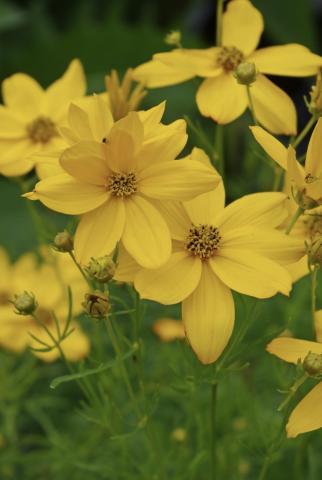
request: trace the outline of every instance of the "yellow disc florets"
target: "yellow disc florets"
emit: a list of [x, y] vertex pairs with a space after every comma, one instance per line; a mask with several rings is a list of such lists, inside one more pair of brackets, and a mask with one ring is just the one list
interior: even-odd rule
[[120, 197], [129, 196], [137, 191], [137, 180], [135, 172], [131, 172], [126, 174], [124, 173], [116, 173], [109, 176], [108, 181], [107, 187], [110, 192], [115, 196]]
[[199, 256], [201, 260], [206, 260], [213, 256], [216, 252], [218, 250], [221, 238], [218, 228], [211, 225], [201, 224], [196, 226], [194, 225], [190, 228], [188, 236], [186, 237], [185, 246], [186, 250], [193, 256]]
[[244, 55], [241, 51], [234, 47], [222, 47], [217, 57], [216, 61], [217, 65], [222, 67], [226, 72], [230, 72], [235, 70], [244, 60]]
[[40, 116], [33, 121], [27, 125], [27, 133], [31, 141], [35, 143], [41, 143], [45, 144], [49, 142], [52, 138], [58, 135], [57, 129], [55, 124], [49, 117]]

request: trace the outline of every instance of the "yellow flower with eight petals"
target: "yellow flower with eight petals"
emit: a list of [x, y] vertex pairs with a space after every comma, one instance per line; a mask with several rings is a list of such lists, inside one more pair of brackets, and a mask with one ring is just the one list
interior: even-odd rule
[[198, 90], [196, 100], [200, 111], [204, 116], [212, 118], [220, 124], [226, 124], [236, 119], [249, 107], [246, 89], [234, 77], [234, 72], [240, 63], [245, 62], [254, 63], [259, 74], [251, 89], [256, 117], [263, 126], [274, 133], [296, 134], [296, 110], [290, 98], [263, 74], [283, 75], [299, 77], [314, 75], [322, 64], [322, 57], [313, 54], [306, 48], [298, 44], [271, 47], [255, 50], [263, 30], [263, 19], [261, 13], [247, 0], [231, 0], [223, 17], [223, 31], [222, 46], [205, 49], [176, 49], [171, 52], [155, 54], [153, 60], [134, 69], [134, 78], [150, 88], [160, 87], [179, 83], [197, 76], [205, 78]]
[[0, 136], [0, 173], [7, 176], [18, 176], [26, 174], [36, 166], [37, 174], [42, 179], [42, 165], [37, 154], [58, 150], [64, 147], [65, 143], [59, 132], [59, 128], [64, 121], [71, 101], [84, 95], [86, 90], [86, 82], [82, 66], [79, 60], [75, 59], [70, 64], [63, 76], [52, 84], [45, 90], [31, 77], [22, 73], [16, 73], [2, 82], [2, 92], [4, 103], [0, 108], [1, 131]]

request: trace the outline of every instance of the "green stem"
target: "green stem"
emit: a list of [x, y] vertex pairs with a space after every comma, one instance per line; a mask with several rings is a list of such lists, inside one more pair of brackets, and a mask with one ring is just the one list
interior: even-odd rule
[[214, 149], [217, 155], [217, 167], [220, 174], [224, 179], [224, 132], [223, 127], [224, 126], [216, 124], [215, 137], [215, 142]]
[[223, 10], [223, 6], [224, 0], [217, 0], [216, 22], [216, 46], [221, 46], [222, 44], [222, 24]]
[[248, 97], [249, 107], [251, 111], [252, 116], [254, 124], [254, 125], [258, 126], [258, 122], [256, 117], [255, 112], [253, 101], [250, 89], [251, 88], [250, 85], [246, 85], [247, 97]]
[[217, 399], [217, 390], [218, 384], [214, 382], [211, 386], [211, 396], [210, 411], [211, 433], [210, 449], [211, 449], [210, 455], [211, 457], [211, 480], [216, 480], [216, 468], [217, 464], [216, 457], [216, 435], [217, 431], [216, 426], [216, 421]]
[[313, 329], [314, 331], [315, 320], [316, 300], [317, 277], [317, 275], [318, 269], [315, 265], [311, 271], [311, 316], [313, 324]]
[[288, 235], [292, 230], [294, 226], [299, 218], [303, 213], [303, 209], [300, 207], [298, 207], [298, 208], [291, 219], [285, 231], [285, 234]]
[[88, 285], [90, 289], [92, 289], [92, 285], [89, 279], [80, 265], [77, 261], [73, 253], [74, 252], [68, 252], [74, 263], [77, 268], [85, 280]]
[[290, 392], [278, 408], [278, 411], [282, 411], [285, 407], [285, 406], [289, 404], [290, 401], [296, 393], [297, 391], [300, 387], [306, 380], [308, 378], [306, 373], [304, 375], [297, 379], [290, 389]]
[[313, 115], [310, 119], [306, 125], [297, 137], [291, 143], [294, 149], [295, 148], [299, 145], [306, 136], [311, 129], [314, 125], [316, 123], [317, 119], [315, 115]]

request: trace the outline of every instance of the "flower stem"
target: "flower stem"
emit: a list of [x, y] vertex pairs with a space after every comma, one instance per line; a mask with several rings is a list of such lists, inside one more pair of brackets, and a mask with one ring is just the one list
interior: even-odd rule
[[300, 207], [298, 207], [298, 208], [291, 219], [285, 231], [285, 234], [288, 235], [292, 230], [294, 226], [299, 218], [303, 213], [303, 209]]
[[312, 270], [310, 275], [311, 277], [311, 314], [313, 325], [313, 329], [314, 331], [315, 320], [316, 300], [317, 277], [318, 268], [315, 265]]
[[256, 117], [255, 112], [253, 101], [250, 88], [250, 85], [246, 85], [247, 97], [248, 97], [249, 107], [251, 111], [252, 116], [254, 124], [254, 125], [258, 126], [258, 122]]
[[297, 137], [291, 143], [291, 145], [295, 148], [299, 145], [306, 136], [311, 129], [314, 125], [316, 123], [317, 119], [315, 115], [313, 115], [310, 119], [306, 125]]
[[80, 272], [83, 277], [90, 288], [91, 290], [92, 288], [92, 287], [91, 283], [89, 279], [80, 265], [77, 261], [73, 253], [74, 252], [68, 252], [73, 261], [77, 268]]
[[217, 433], [216, 426], [217, 394], [217, 390], [218, 384], [216, 382], [211, 385], [211, 395], [210, 414], [211, 436], [210, 446], [211, 452], [210, 450], [211, 464], [211, 480], [216, 480], [216, 468], [217, 464], [216, 459], [216, 431]]
[[216, 22], [216, 46], [221, 46], [222, 44], [222, 22], [223, 10], [223, 6], [224, 0], [217, 0]]
[[223, 126], [218, 124], [217, 126], [216, 124], [215, 137], [215, 142], [214, 149], [217, 155], [217, 167], [220, 175], [224, 178], [224, 133]]

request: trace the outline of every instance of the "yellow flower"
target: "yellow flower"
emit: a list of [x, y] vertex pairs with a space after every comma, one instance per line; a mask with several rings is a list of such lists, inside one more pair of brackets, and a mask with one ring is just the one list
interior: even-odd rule
[[[322, 427], [321, 403], [322, 403], [322, 382], [320, 382], [302, 399], [292, 412], [289, 418], [286, 428], [288, 438], [294, 438], [300, 434], [318, 429]], [[310, 341], [292, 338], [284, 338], [275, 338], [267, 347], [268, 352], [287, 362], [297, 364], [300, 359], [302, 363], [309, 353], [322, 355], [322, 344], [317, 342]]]
[[71, 129], [65, 129], [65, 134], [74, 144], [63, 152], [60, 163], [65, 172], [43, 180], [36, 185], [34, 193], [26, 195], [33, 199], [39, 199], [49, 208], [63, 213], [82, 216], [76, 232], [74, 241], [76, 258], [83, 264], [87, 264], [91, 257], [96, 258], [112, 252], [117, 243], [121, 240], [126, 250], [145, 268], [155, 268], [163, 264], [168, 260], [171, 250], [171, 240], [168, 226], [155, 205], [155, 200], [187, 200], [213, 188], [219, 181], [219, 176], [207, 166], [202, 165], [198, 162], [187, 160], [173, 161], [186, 143], [185, 122], [179, 122], [166, 126], [160, 123], [164, 108], [164, 104], [145, 112], [131, 112], [115, 124], [106, 103], [99, 97], [95, 97], [97, 112], [91, 117], [92, 112], [87, 113], [75, 106], [71, 107], [69, 119]]
[[[275, 229], [285, 218], [285, 194], [277, 192], [252, 194], [235, 201], [225, 208], [225, 194], [222, 182], [216, 189], [183, 204], [162, 204], [162, 208], [169, 225], [173, 240], [173, 252], [168, 262], [161, 269], [152, 270], [142, 269], [138, 271], [128, 257], [120, 252], [120, 264], [115, 276], [117, 280], [128, 280], [134, 274], [134, 284], [141, 297], [157, 301], [163, 304], [174, 304], [182, 301], [182, 316], [187, 338], [198, 357], [205, 364], [213, 362], [220, 356], [232, 333], [235, 317], [232, 290], [258, 298], [268, 298], [279, 292], [288, 295], [291, 288], [291, 277], [279, 263], [290, 263], [298, 259], [303, 252], [302, 242], [288, 237]], [[195, 149], [191, 157], [205, 164], [208, 160], [206, 156], [200, 149]]]
[[177, 339], [181, 339], [185, 338], [185, 335], [183, 323], [181, 321], [170, 318], [161, 318], [154, 322], [152, 328], [154, 333], [159, 337], [161, 341], [166, 342], [170, 342]]
[[[16, 73], [2, 82], [2, 92], [4, 103], [0, 108], [1, 131], [0, 136], [0, 173], [7, 176], [16, 176], [23, 175], [34, 168], [37, 160], [37, 154], [58, 150], [66, 144], [61, 137], [58, 130], [66, 116], [68, 107], [72, 100], [85, 94], [86, 83], [82, 66], [79, 60], [75, 59], [70, 64], [63, 76], [57, 80], [45, 90], [31, 77], [22, 73]], [[37, 167], [37, 175], [42, 177], [41, 162]]]
[[[310, 138], [304, 168], [296, 159], [295, 152], [293, 147], [285, 148], [283, 144], [263, 129], [260, 127], [251, 127], [251, 131], [257, 141], [271, 158], [281, 167], [286, 171], [285, 184], [285, 190], [289, 197], [288, 207], [289, 209], [289, 218], [291, 218], [297, 209], [297, 205], [294, 199], [294, 195], [308, 206], [321, 203], [322, 199], [322, 165], [321, 161], [322, 143], [322, 117], [317, 123]], [[319, 212], [312, 208], [300, 217], [293, 229], [291, 235], [297, 237], [310, 245], [322, 235], [322, 218]], [[297, 280], [308, 273], [308, 262], [307, 255], [304, 255], [300, 261], [287, 267], [291, 274], [294, 281]]]
[[160, 87], [179, 83], [197, 76], [205, 78], [198, 91], [196, 99], [201, 114], [212, 118], [220, 124], [226, 124], [238, 118], [249, 106], [245, 86], [238, 84], [233, 73], [240, 63], [245, 62], [254, 63], [259, 73], [251, 91], [256, 117], [263, 126], [274, 133], [296, 134], [296, 111], [293, 103], [289, 97], [263, 74], [282, 75], [299, 77], [314, 75], [322, 64], [322, 57], [312, 54], [306, 47], [296, 44], [291, 44], [255, 50], [263, 30], [263, 19], [261, 13], [247, 0], [231, 0], [223, 17], [223, 29], [222, 46], [205, 49], [176, 49], [171, 52], [153, 55], [153, 60], [134, 69], [134, 78], [150, 88]]
[[[36, 312], [37, 317], [43, 322], [57, 340], [57, 333], [52, 313], [55, 312], [62, 332], [63, 332], [68, 311], [67, 290], [67, 285], [72, 285], [73, 302], [74, 306], [73, 310], [74, 316], [82, 312], [81, 301], [86, 290], [86, 285], [69, 256], [53, 252], [46, 249], [41, 252], [46, 262], [39, 265], [36, 256], [30, 253], [23, 255], [15, 264], [11, 264], [4, 249], [0, 249], [0, 345], [15, 352], [21, 352], [29, 346], [38, 349], [44, 347], [29, 334], [35, 336], [42, 341], [53, 346], [53, 342], [48, 335], [31, 316], [22, 316], [14, 313], [14, 307], [10, 302], [16, 294], [26, 291], [31, 292], [35, 295], [38, 305]], [[75, 330], [62, 342], [61, 347], [67, 359], [75, 361], [85, 357], [89, 351], [89, 342], [76, 321], [72, 320], [70, 327]], [[48, 352], [32, 352], [38, 357], [47, 362], [54, 360], [60, 356], [59, 349], [55, 348]]]
[[132, 69], [128, 69], [125, 74], [121, 83], [118, 74], [116, 70], [112, 70], [111, 74], [105, 77], [105, 83], [108, 96], [108, 101], [114, 120], [116, 121], [126, 116], [129, 112], [138, 110], [140, 104], [142, 100], [147, 93], [142, 84], [138, 84], [133, 90], [132, 85], [133, 80]]

